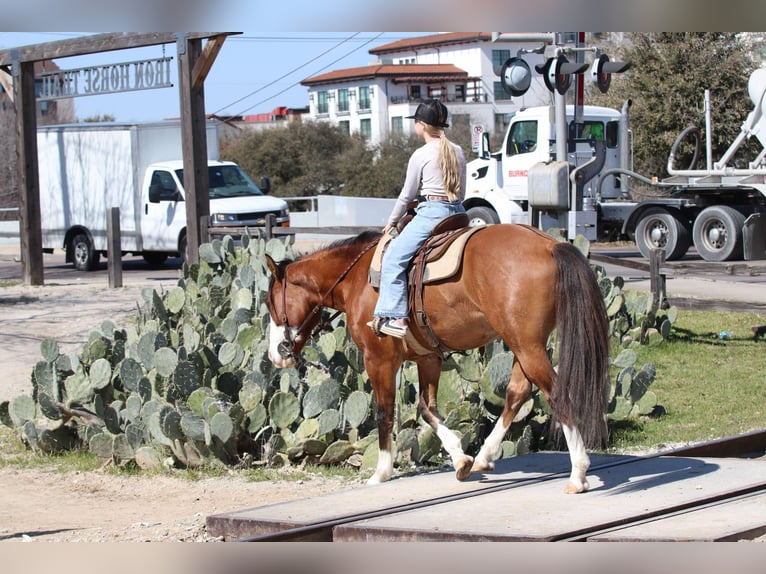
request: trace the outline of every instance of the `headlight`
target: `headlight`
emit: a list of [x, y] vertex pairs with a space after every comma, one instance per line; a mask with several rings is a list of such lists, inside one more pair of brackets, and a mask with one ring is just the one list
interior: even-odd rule
[[232, 214], [216, 213], [214, 216], [215, 221], [222, 222], [232, 222], [237, 221], [237, 216]]

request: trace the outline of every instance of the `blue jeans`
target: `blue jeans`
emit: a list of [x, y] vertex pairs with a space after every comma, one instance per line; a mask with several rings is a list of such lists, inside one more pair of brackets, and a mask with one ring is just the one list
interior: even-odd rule
[[388, 318], [407, 318], [409, 310], [407, 280], [407, 269], [415, 253], [430, 235], [437, 223], [447, 216], [465, 211], [461, 202], [435, 201], [424, 201], [417, 206], [415, 216], [407, 225], [398, 236], [391, 240], [382, 259], [379, 296], [373, 316]]

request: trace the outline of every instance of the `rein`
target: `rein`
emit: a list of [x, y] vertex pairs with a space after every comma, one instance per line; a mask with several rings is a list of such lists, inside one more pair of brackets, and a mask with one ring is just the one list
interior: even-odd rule
[[[296, 331], [296, 336], [300, 336], [314, 315], [321, 312], [324, 306], [325, 301], [361, 258], [371, 249], [378, 244], [379, 239], [368, 244], [349, 264], [332, 285], [308, 314]], [[287, 266], [282, 277], [283, 302], [282, 309], [282, 323], [285, 333], [285, 340], [279, 343], [277, 350], [284, 359], [291, 358], [297, 360], [294, 350], [295, 346], [295, 341], [290, 332], [290, 328], [286, 312]], [[330, 319], [323, 324], [319, 324], [316, 331], [311, 336], [326, 326], [342, 312], [338, 310]]]

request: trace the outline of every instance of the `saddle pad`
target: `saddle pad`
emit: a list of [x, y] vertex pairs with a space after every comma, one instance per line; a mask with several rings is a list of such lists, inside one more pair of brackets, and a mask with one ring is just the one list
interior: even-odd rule
[[[483, 227], [478, 226], [470, 229], [466, 232], [461, 234], [453, 241], [439, 258], [427, 263], [424, 272], [423, 282], [428, 283], [449, 278], [457, 272], [461, 264], [465, 244], [469, 238]], [[382, 237], [373, 255], [369, 271], [369, 283], [377, 289], [380, 285], [380, 275], [381, 263], [385, 248], [393, 237], [388, 235]]]

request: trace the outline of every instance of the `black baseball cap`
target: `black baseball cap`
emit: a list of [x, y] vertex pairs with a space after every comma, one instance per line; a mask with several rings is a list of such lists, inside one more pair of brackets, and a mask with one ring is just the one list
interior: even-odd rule
[[419, 120], [427, 124], [443, 128], [450, 127], [446, 122], [448, 114], [447, 108], [441, 101], [434, 99], [430, 99], [419, 104], [414, 115], [406, 117], [409, 119]]

